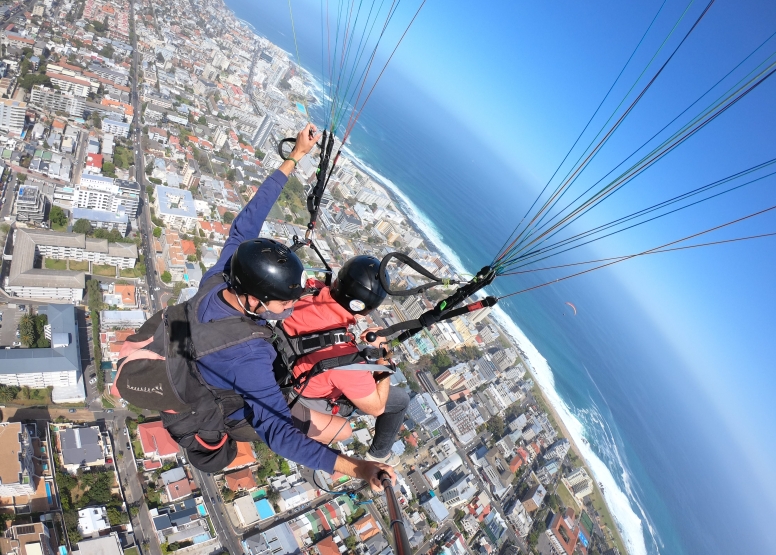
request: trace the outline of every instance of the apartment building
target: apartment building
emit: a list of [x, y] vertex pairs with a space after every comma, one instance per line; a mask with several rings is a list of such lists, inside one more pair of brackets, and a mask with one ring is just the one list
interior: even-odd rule
[[24, 128], [27, 107], [27, 103], [11, 99], [0, 99], [0, 130], [6, 131], [11, 135], [16, 137], [20, 136]]
[[196, 207], [190, 191], [157, 185], [156, 188], [154, 202], [154, 207], [156, 214], [165, 224], [168, 228], [185, 232], [191, 232], [194, 228], [197, 222]]
[[42, 85], [37, 85], [32, 88], [31, 95], [30, 104], [48, 111], [66, 113], [70, 116], [77, 117], [82, 117], [85, 109], [85, 103], [84, 98], [71, 93], [58, 91]]

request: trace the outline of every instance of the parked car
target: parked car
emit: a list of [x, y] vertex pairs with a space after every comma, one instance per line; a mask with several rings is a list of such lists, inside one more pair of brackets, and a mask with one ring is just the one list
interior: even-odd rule
[[91, 373], [89, 377], [91, 378], [95, 378], [97, 377], [96, 373]]
[[89, 384], [93, 385], [96, 384], [97, 380], [97, 378], [96, 377], [89, 379]]
[[105, 412], [109, 414], [113, 413], [115, 411], [112, 409], [107, 409]]
[[75, 413], [76, 411], [76, 409], [72, 408], [71, 408], [67, 411], [70, 413]]
[[131, 452], [132, 451], [132, 447], [129, 441], [128, 443], [127, 441], [126, 445], [126, 449]]

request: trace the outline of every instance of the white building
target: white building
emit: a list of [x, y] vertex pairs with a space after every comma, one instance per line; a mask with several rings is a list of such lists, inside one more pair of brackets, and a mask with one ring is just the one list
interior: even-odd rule
[[356, 198], [358, 201], [369, 206], [374, 204], [381, 208], [387, 207], [391, 202], [389, 198], [380, 192], [374, 190], [367, 187], [363, 187], [357, 192]]
[[30, 104], [44, 109], [50, 111], [55, 111], [64, 112], [73, 117], [83, 117], [85, 106], [84, 98], [74, 94], [58, 91], [42, 85], [37, 85], [32, 88]]
[[83, 219], [88, 220], [93, 229], [104, 229], [109, 231], [116, 230], [120, 232], [125, 237], [129, 228], [129, 222], [127, 214], [124, 211], [123, 207], [120, 207], [118, 212], [114, 212], [106, 210], [102, 210], [82, 208], [74, 208], [73, 213], [73, 219], [76, 221]]
[[513, 527], [518, 535], [522, 538], [526, 538], [530, 532], [534, 520], [528, 514], [523, 504], [516, 500], [511, 508], [505, 511], [505, 515], [507, 520]]
[[106, 507], [90, 507], [78, 511], [78, 529], [82, 536], [90, 536], [103, 530], [109, 529], [111, 526], [108, 520]]
[[463, 475], [453, 484], [441, 494], [442, 501], [451, 509], [468, 502], [477, 492], [477, 488], [475, 483], [469, 475]]
[[103, 132], [110, 133], [116, 136], [120, 137], [125, 138], [129, 136], [130, 128], [130, 124], [123, 122], [110, 119], [104, 119], [102, 122], [102, 127]]
[[27, 104], [18, 100], [8, 99], [0, 99], [0, 129], [8, 132], [14, 136], [20, 136], [23, 130], [26, 116]]
[[0, 384], [37, 389], [53, 387], [51, 395], [53, 403], [67, 403], [82, 402], [85, 398], [85, 393], [80, 354], [79, 337], [74, 306], [69, 304], [49, 305], [39, 306], [38, 313], [47, 315], [46, 337], [51, 341], [51, 347], [30, 349], [0, 349]]
[[135, 217], [138, 210], [140, 195], [140, 187], [137, 182], [111, 178], [99, 175], [82, 174], [80, 185], [73, 195], [73, 207], [78, 208], [101, 210], [118, 213], [120, 207], [124, 208], [125, 213], [130, 217]]
[[82, 298], [85, 285], [85, 275], [83, 271], [53, 270], [35, 268], [35, 262], [42, 257], [106, 264], [117, 266], [121, 269], [133, 269], [137, 256], [137, 248], [135, 244], [110, 243], [105, 239], [88, 238], [84, 235], [79, 234], [32, 229], [17, 229], [10, 272], [4, 284], [5, 292], [14, 297], [55, 299], [79, 302]]
[[33, 449], [29, 432], [25, 426], [18, 422], [2, 422], [0, 426], [0, 452], [7, 454], [11, 453], [17, 456], [4, 457], [4, 464], [0, 465], [0, 496], [5, 498], [35, 494], [35, 470], [33, 462]]
[[101, 331], [115, 329], [127, 329], [132, 328], [136, 329], [142, 326], [147, 319], [145, 312], [141, 310], [108, 310], [100, 312], [100, 323]]
[[157, 184], [154, 201], [154, 206], [156, 214], [165, 224], [169, 228], [179, 230], [185, 232], [191, 232], [195, 227], [197, 220], [196, 207], [191, 193], [187, 190], [175, 189]]
[[18, 190], [16, 204], [17, 220], [22, 221], [30, 221], [41, 222], [45, 219], [46, 199], [37, 186], [33, 185], [22, 185]]
[[437, 488], [444, 477], [461, 467], [463, 463], [458, 453], [453, 453], [451, 456], [441, 461], [426, 472], [424, 475], [432, 489]]
[[594, 488], [593, 480], [589, 476], [584, 467], [580, 467], [564, 478], [563, 481], [571, 493], [581, 500], [592, 493]]

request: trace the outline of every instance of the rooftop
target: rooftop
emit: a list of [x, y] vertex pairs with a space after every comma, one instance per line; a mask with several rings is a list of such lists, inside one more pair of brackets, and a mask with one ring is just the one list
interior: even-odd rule
[[70, 428], [60, 432], [59, 437], [62, 454], [65, 465], [78, 465], [92, 463], [103, 459], [103, 450], [100, 442], [99, 431], [94, 428], [90, 427], [88, 428]]
[[78, 350], [77, 333], [75, 314], [75, 306], [67, 304], [59, 305], [50, 304], [39, 307], [39, 313], [46, 314], [53, 334], [67, 334], [70, 340], [68, 345], [64, 347], [38, 348], [32, 349], [0, 349], [0, 373], [22, 374], [27, 373], [75, 371], [80, 372], [80, 356]]
[[157, 185], [156, 188], [157, 203], [158, 203], [160, 215], [166, 215], [184, 217], [196, 218], [196, 207], [191, 193], [187, 190], [178, 189]]
[[138, 425], [138, 430], [140, 437], [142, 449], [145, 454], [151, 454], [155, 453], [162, 457], [177, 454], [178, 450], [178, 446], [167, 431], [164, 428], [160, 420], [155, 422], [149, 422]]

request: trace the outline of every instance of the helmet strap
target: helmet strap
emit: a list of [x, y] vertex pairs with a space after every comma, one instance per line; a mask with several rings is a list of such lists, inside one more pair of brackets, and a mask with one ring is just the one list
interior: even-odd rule
[[[261, 314], [258, 314], [250, 310], [246, 307], [248, 303], [248, 294], [245, 294], [245, 305], [241, 300], [239, 294], [236, 294], [235, 297], [238, 303], [244, 312], [248, 315], [255, 318], [259, 318]], [[263, 307], [265, 305], [259, 300], [259, 301]]]

